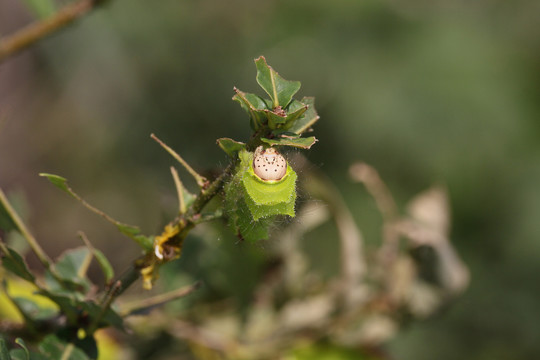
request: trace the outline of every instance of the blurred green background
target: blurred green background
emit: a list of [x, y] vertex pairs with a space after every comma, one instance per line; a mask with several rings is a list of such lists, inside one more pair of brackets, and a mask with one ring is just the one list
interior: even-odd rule
[[[446, 184], [451, 197], [454, 243], [471, 270], [471, 286], [457, 302], [436, 317], [409, 325], [386, 348], [397, 360], [449, 359], [540, 359], [540, 259], [540, 2], [534, 0], [434, 1], [281, 0], [277, 1], [164, 0], [153, 2], [138, 0], [114, 0], [76, 25], [0, 65], [0, 187], [26, 197], [30, 225], [52, 256], [77, 243], [76, 230], [83, 229], [96, 245], [112, 256], [119, 271], [138, 253], [136, 246], [36, 175], [43, 171], [64, 175], [84, 198], [125, 222], [139, 224], [146, 233], [156, 233], [176, 209], [173, 183], [168, 168], [174, 161], [148, 137], [153, 132], [184, 156], [196, 169], [212, 172], [228, 162], [214, 140], [219, 137], [246, 138], [250, 134], [246, 115], [231, 99], [233, 86], [256, 93], [254, 58], [262, 54], [287, 79], [302, 81], [301, 96], [315, 96], [321, 119], [315, 128], [319, 142], [306, 156], [338, 184], [369, 244], [377, 244], [381, 222], [372, 200], [359, 185], [352, 184], [346, 175], [349, 164], [361, 159], [378, 169], [400, 204], [434, 183]], [[18, 0], [0, 0], [0, 33], [5, 35], [30, 22], [34, 15]]]

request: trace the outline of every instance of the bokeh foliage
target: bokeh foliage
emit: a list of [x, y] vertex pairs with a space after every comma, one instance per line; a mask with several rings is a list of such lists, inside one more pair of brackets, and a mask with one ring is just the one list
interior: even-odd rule
[[[263, 53], [285, 78], [303, 79], [301, 94], [315, 95], [321, 118], [318, 129], [319, 142], [309, 157], [338, 184], [369, 242], [378, 238], [380, 221], [369, 198], [347, 180], [347, 166], [359, 158], [377, 167], [401, 202], [436, 180], [448, 185], [453, 212], [453, 240], [471, 268], [472, 282], [470, 289], [457, 304], [438, 318], [407, 328], [389, 347], [402, 359], [491, 359], [497, 354], [507, 359], [538, 358], [537, 338], [540, 326], [532, 314], [540, 313], [540, 289], [535, 285], [540, 253], [538, 217], [540, 213], [539, 91], [539, 6], [537, 2], [491, 0], [483, 2], [363, 1], [187, 1], [167, 0], [154, 5], [144, 1], [118, 0], [87, 18], [75, 28], [46, 41], [28, 53], [3, 64], [0, 74], [0, 186], [28, 191], [32, 222], [40, 238], [50, 239], [47, 248], [58, 255], [81, 226], [92, 239], [115, 239], [97, 246], [117, 255], [120, 269], [136, 251], [110, 229], [82, 211], [73, 210], [73, 203], [60, 197], [35, 175], [44, 170], [63, 174], [110, 213], [121, 214], [126, 222], [141, 224], [146, 234], [155, 231], [170, 214], [159, 213], [163, 203], [175, 209], [169, 193], [168, 160], [147, 136], [154, 131], [200, 169], [212, 170], [218, 157], [227, 161], [217, 146], [211, 147], [217, 137], [244, 138], [249, 134], [239, 119], [245, 116], [230, 99], [232, 86], [254, 88], [251, 60]], [[262, 255], [257, 249], [238, 249], [223, 240], [211, 245], [238, 253], [226, 259], [211, 258], [229, 264], [228, 273], [210, 275], [230, 286], [228, 295], [242, 294], [243, 286], [234, 280], [244, 275], [246, 286], [255, 280], [245, 270]], [[0, 2], [0, 31], [4, 33], [29, 19], [16, 0]], [[321, 228], [306, 245], [315, 261], [332, 273], [336, 267], [325, 261], [330, 246], [325, 235], [332, 232]], [[186, 250], [205, 258], [194, 241], [188, 241]], [[204, 260], [184, 256], [183, 267]], [[18, 9], [16, 20], [5, 20], [12, 9]]]

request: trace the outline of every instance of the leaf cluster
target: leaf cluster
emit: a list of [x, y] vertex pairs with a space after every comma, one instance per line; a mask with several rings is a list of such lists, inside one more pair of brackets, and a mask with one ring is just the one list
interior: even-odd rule
[[[12, 248], [0, 238], [0, 249], [2, 256], [2, 266], [10, 275], [2, 279], [2, 289], [7, 298], [16, 309], [23, 321], [23, 332], [25, 337], [37, 343], [36, 350], [28, 350], [21, 341], [24, 350], [16, 349], [8, 352], [4, 341], [0, 344], [2, 356], [1, 360], [8, 359], [49, 359], [95, 359], [98, 355], [94, 334], [99, 328], [112, 327], [124, 330], [123, 317], [110, 305], [120, 289], [120, 284], [112, 282], [114, 270], [106, 256], [92, 245], [83, 233], [79, 234], [85, 245], [67, 250], [55, 260], [50, 259], [32, 236], [4, 193], [0, 189], [0, 221], [2, 231], [9, 237], [11, 233], [17, 233], [23, 236], [41, 261], [45, 269], [43, 277], [36, 274], [26, 265], [25, 256]], [[143, 245], [138, 239], [142, 236], [130, 227], [115, 220], [88, 204], [69, 188], [65, 179], [54, 175], [44, 174], [52, 183], [117, 226], [118, 230]], [[92, 260], [96, 260], [103, 273], [103, 282], [107, 285], [102, 294], [98, 296], [98, 285], [91, 282], [86, 275]], [[10, 286], [22, 280], [30, 283], [36, 291], [30, 296], [11, 296]]]
[[234, 87], [235, 94], [233, 97], [249, 115], [250, 125], [253, 131], [253, 135], [248, 145], [226, 138], [219, 139], [218, 144], [229, 156], [234, 157], [240, 149], [246, 149], [252, 152], [258, 145], [293, 147], [304, 149], [309, 149], [317, 140], [314, 136], [300, 137], [306, 132], [310, 131], [312, 126], [319, 118], [314, 106], [314, 97], [305, 97], [300, 100], [292, 99], [301, 87], [300, 81], [290, 81], [283, 78], [267, 63], [265, 57], [261, 56], [255, 60], [257, 71], [256, 81], [270, 98], [265, 98], [255, 94], [244, 92]]
[[267, 238], [269, 226], [273, 218], [280, 215], [295, 216], [296, 185], [297, 174], [287, 163], [287, 171], [284, 177], [277, 181], [266, 181], [260, 178], [254, 173], [252, 164], [254, 156], [253, 150], [269, 147], [291, 147], [308, 149], [317, 141], [314, 136], [302, 137], [319, 118], [314, 107], [314, 99], [305, 97], [300, 101], [293, 98], [300, 88], [300, 82], [285, 80], [273, 68], [268, 65], [265, 58], [261, 56], [255, 60], [257, 71], [256, 81], [270, 98], [266, 98], [234, 88], [235, 93], [234, 98], [248, 114], [253, 134], [247, 145], [227, 138], [218, 139], [218, 144], [231, 158], [239, 160], [234, 176], [226, 186], [225, 211], [228, 217], [228, 223], [239, 238], [254, 241]]

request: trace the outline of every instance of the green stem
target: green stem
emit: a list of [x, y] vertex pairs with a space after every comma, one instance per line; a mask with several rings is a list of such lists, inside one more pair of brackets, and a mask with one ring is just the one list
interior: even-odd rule
[[4, 192], [0, 188], [0, 203], [5, 209], [8, 215], [14, 223], [16, 227], [26, 240], [44, 267], [50, 270], [51, 265], [52, 261], [44, 251], [25, 225], [19, 216], [13, 208], [9, 202]]
[[177, 170], [173, 167], [171, 166], [170, 170], [173, 177], [173, 178], [177, 192], [179, 204], [179, 214], [182, 215], [186, 212], [187, 208], [186, 207], [184, 195], [184, 188], [183, 184], [180, 179]]
[[[118, 280], [110, 287], [104, 297], [102, 304], [103, 305], [107, 303], [109, 298], [113, 300], [120, 295], [126, 290], [139, 278], [140, 274], [140, 268], [137, 264], [133, 264], [128, 270], [122, 274]], [[134, 263], [138, 263], [137, 259]]]
[[81, 278], [85, 277], [90, 266], [92, 260], [94, 256], [94, 249], [93, 247], [86, 236], [81, 230], [78, 234], [81, 239], [85, 244], [88, 249], [89, 250], [80, 267], [77, 273], [77, 277]]
[[60, 360], [67, 360], [70, 358], [71, 354], [72, 353], [74, 349], [74, 345], [73, 343], [69, 343], [65, 348], [62, 354], [62, 356]]
[[99, 314], [94, 319], [88, 328], [87, 333], [92, 334], [99, 328], [99, 324], [109, 309], [111, 305], [115, 298], [119, 295], [119, 291], [122, 287], [122, 283], [119, 279], [110, 289], [106, 295], [101, 305], [101, 310]]
[[199, 187], [204, 188], [208, 181], [205, 177], [197, 173], [182, 157], [171, 148], [153, 134], [151, 134], [151, 138], [157, 142], [187, 170], [190, 174], [196, 181]]
[[222, 189], [225, 182], [231, 175], [232, 171], [236, 165], [236, 162], [233, 162], [223, 171], [221, 175], [217, 178], [205, 189], [201, 190], [201, 191], [194, 202], [191, 206], [187, 213], [187, 217], [189, 220], [193, 220], [193, 216], [200, 213], [206, 204]]
[[[197, 218], [200, 218], [200, 213], [206, 204], [215, 196], [219, 193], [227, 179], [231, 176], [232, 170], [236, 165], [236, 161], [230, 164], [222, 173], [219, 177], [214, 180], [209, 186], [201, 190], [195, 201], [184, 215], [179, 217], [172, 222], [174, 224], [183, 224], [179, 234], [174, 238], [180, 245], [189, 232], [197, 223]], [[104, 315], [108, 308], [116, 298], [128, 288], [141, 276], [140, 269], [146, 265], [144, 264], [152, 258], [153, 253], [150, 253], [137, 259], [132, 265], [115, 283], [115, 285], [109, 288], [104, 297], [102, 303], [102, 311]], [[98, 324], [95, 320], [92, 329], [97, 329]]]
[[5, 244], [4, 243], [2, 238], [0, 236], [0, 250], [4, 255], [4, 256], [12, 258], [11, 254], [10, 254], [9, 250]]
[[223, 217], [223, 213], [222, 210], [218, 210], [213, 213], [201, 215], [200, 217], [196, 218], [193, 219], [193, 223], [196, 225], [206, 222], [212, 221]]
[[138, 313], [144, 310], [158, 306], [185, 296], [191, 293], [199, 288], [201, 284], [200, 282], [196, 282], [196, 283], [162, 294], [157, 295], [146, 299], [141, 300], [125, 305], [125, 307], [121, 313], [122, 317], [123, 317]]

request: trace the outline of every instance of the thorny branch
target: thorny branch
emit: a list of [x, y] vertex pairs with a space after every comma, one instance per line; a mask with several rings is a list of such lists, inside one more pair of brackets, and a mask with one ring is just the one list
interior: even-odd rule
[[[213, 181], [205, 188], [201, 189], [195, 200], [187, 210], [185, 214], [181, 214], [165, 227], [178, 227], [178, 232], [174, 237], [169, 240], [171, 246], [181, 248], [183, 241], [187, 235], [200, 220], [201, 216], [201, 212], [211, 199], [221, 191], [232, 170], [236, 162], [232, 162], [222, 173], [220, 176]], [[120, 284], [116, 287], [110, 287], [104, 298], [112, 298], [113, 300], [130, 287], [141, 275], [141, 269], [156, 261], [156, 255], [152, 252], [150, 252], [136, 260], [133, 264], [115, 283]], [[165, 258], [164, 262], [172, 259]]]
[[45, 252], [31, 233], [9, 202], [4, 192], [0, 188], [0, 204], [9, 214], [10, 218], [14, 221], [15, 225], [20, 232], [26, 240], [31, 248], [45, 268], [50, 269], [51, 267], [52, 261]]
[[105, 2], [105, 0], [80, 0], [67, 5], [50, 17], [46, 19], [32, 23], [11, 35], [0, 38], [0, 63], [46, 37], [51, 35], [71, 24], [88, 13], [99, 5]]

